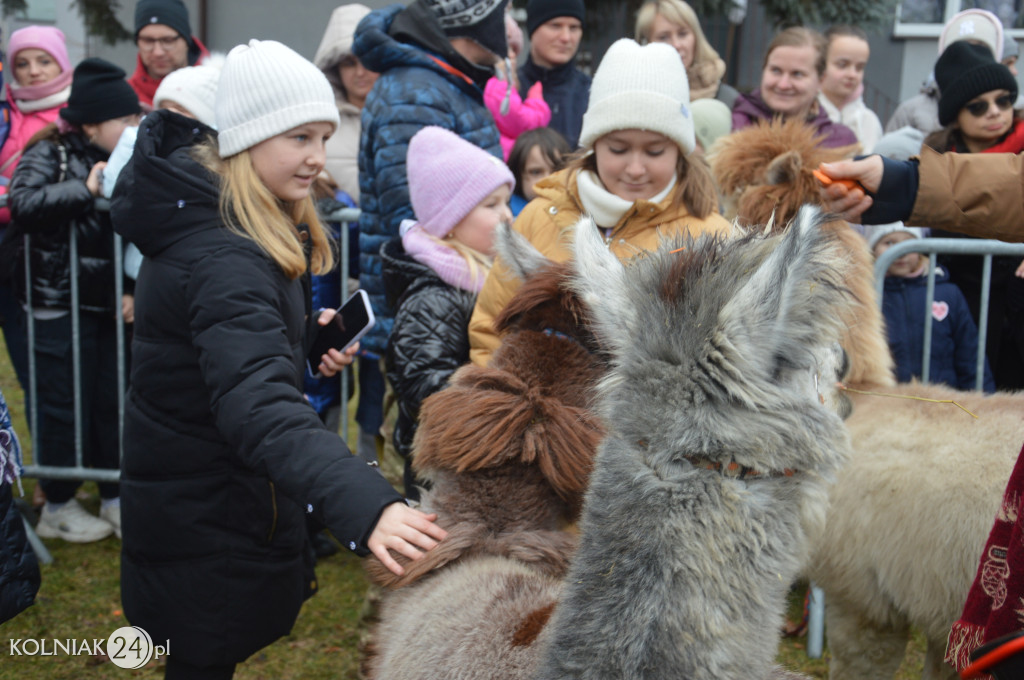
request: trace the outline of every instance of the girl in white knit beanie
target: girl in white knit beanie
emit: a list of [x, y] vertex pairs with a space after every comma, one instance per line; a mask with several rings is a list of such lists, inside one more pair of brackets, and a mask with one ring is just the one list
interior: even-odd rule
[[[317, 215], [309, 190], [325, 164], [325, 143], [339, 123], [332, 87], [314, 65], [281, 43], [254, 40], [231, 50], [224, 64], [214, 107], [218, 132], [170, 111], [155, 110], [141, 124], [130, 171], [123, 173], [114, 190], [111, 213], [117, 230], [137, 245], [145, 257], [135, 289], [139, 301], [132, 352], [132, 384], [125, 415], [122, 509], [123, 522], [122, 599], [128, 619], [174, 649], [167, 663], [167, 678], [231, 678], [236, 664], [290, 631], [304, 599], [317, 590], [306, 524], [307, 515], [329, 528], [335, 539], [360, 556], [375, 554], [386, 566], [401, 575], [400, 560], [415, 560], [445, 536], [432, 516], [409, 507], [376, 468], [353, 456], [337, 433], [326, 428], [302, 392], [306, 355], [318, 323], [328, 323], [334, 312], [312, 314], [308, 275], [328, 271], [334, 264], [332, 245]], [[344, 354], [335, 348], [318, 358], [320, 375], [331, 376], [351, 362], [355, 347]]]
[[[729, 227], [717, 210], [718, 194], [704, 162], [689, 155], [695, 150], [694, 125], [685, 70], [677, 52], [664, 42], [641, 46], [624, 38], [610, 46], [594, 75], [580, 137], [583, 153], [566, 168], [533, 185], [537, 197], [524, 208], [513, 225], [543, 254], [554, 261], [566, 261], [571, 254], [572, 230], [582, 215], [592, 217], [611, 251], [623, 260], [657, 248], [662, 238], [681, 234], [722, 233]], [[500, 343], [491, 323], [521, 284], [498, 257], [479, 296], [470, 325], [471, 360], [483, 366]]]

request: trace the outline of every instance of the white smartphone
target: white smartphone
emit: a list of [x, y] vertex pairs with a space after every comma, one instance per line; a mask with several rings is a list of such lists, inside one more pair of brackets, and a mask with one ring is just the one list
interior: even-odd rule
[[319, 327], [307, 357], [307, 366], [312, 376], [319, 376], [318, 366], [321, 362], [321, 356], [333, 348], [342, 351], [350, 347], [368, 332], [376, 324], [367, 293], [363, 289], [359, 289], [338, 309], [332, 320], [325, 325]]

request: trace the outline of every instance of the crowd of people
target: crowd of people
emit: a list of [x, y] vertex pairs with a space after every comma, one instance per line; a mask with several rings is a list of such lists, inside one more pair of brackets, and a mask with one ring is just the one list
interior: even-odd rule
[[[675, 234], [725, 234], [722, 200], [703, 155], [720, 137], [768, 119], [799, 120], [817, 132], [820, 144], [853, 154], [901, 148], [922, 161], [868, 159], [832, 165], [829, 174], [857, 178], [865, 191], [834, 185], [826, 194], [836, 212], [881, 225], [864, 233], [876, 256], [896, 243], [948, 227], [949, 181], [932, 180], [933, 167], [955, 173], [957, 192], [977, 192], [954, 165], [988, 154], [1020, 195], [1020, 162], [995, 153], [1024, 151], [1015, 72], [1016, 46], [989, 12], [967, 9], [946, 25], [928, 91], [901, 106], [885, 129], [863, 98], [869, 39], [859, 27], [785, 28], [769, 42], [756, 87], [743, 93], [726, 83], [727, 65], [706, 38], [695, 10], [683, 0], [647, 0], [637, 14], [634, 35], [611, 44], [591, 76], [576, 63], [587, 22], [584, 0], [528, 0], [524, 32], [503, 0], [417, 1], [376, 10], [351, 2], [333, 11], [312, 62], [275, 40], [254, 40], [218, 55], [194, 36], [182, 0], [139, 0], [135, 14], [136, 68], [131, 75], [101, 58], [71, 65], [61, 31], [36, 25], [14, 31], [6, 45], [8, 127], [0, 147], [0, 176], [9, 206], [0, 212], [0, 309], [6, 346], [34, 414], [36, 463], [73, 466], [78, 419], [85, 465], [121, 470], [120, 483], [100, 483], [100, 515], [91, 515], [77, 500], [78, 481], [40, 479], [38, 535], [79, 543], [122, 537], [122, 595], [126, 617], [156, 638], [175, 641], [166, 677], [232, 677], [236, 664], [290, 630], [303, 600], [316, 590], [313, 562], [337, 548], [322, 530], [359, 556], [371, 553], [399, 574], [395, 553], [415, 559], [445, 537], [432, 515], [414, 508], [422, 485], [411, 465], [419, 406], [467, 362], [485, 365], [501, 341], [492, 323], [521, 284], [494, 250], [495, 229], [507, 222], [549, 260], [569, 259], [569, 236], [581, 216], [590, 215], [612, 253], [625, 260]], [[931, 379], [971, 390], [977, 382], [977, 263], [954, 258], [940, 261]], [[1024, 387], [1024, 263], [1004, 262], [997, 267], [982, 383], [986, 390]], [[884, 307], [900, 381], [921, 377], [922, 312], [929, 260], [916, 255], [898, 259], [886, 276]], [[311, 338], [356, 287], [368, 292], [377, 324], [358, 344], [321, 355], [316, 376], [304, 367]], [[1019, 199], [1009, 215], [971, 198], [970, 226], [995, 221], [988, 236], [1018, 238], [1024, 210]], [[339, 436], [341, 373], [355, 369], [358, 435], [354, 453]], [[124, 428], [118, 424], [118, 335], [131, 342]], [[405, 461], [403, 495], [379, 473], [378, 458], [392, 444]], [[14, 482], [20, 462], [8, 435], [0, 486]], [[360, 219], [348, 226], [324, 222], [323, 214], [358, 206]], [[349, 281], [339, 279], [335, 240], [350, 242]], [[125, 239], [124, 270], [115, 267], [114, 232]], [[29, 391], [29, 355], [35, 365], [35, 394]], [[101, 195], [112, 199], [109, 213], [95, 205]]]

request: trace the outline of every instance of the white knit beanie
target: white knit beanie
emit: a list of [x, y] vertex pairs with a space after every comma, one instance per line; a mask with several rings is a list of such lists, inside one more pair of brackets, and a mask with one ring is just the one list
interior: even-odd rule
[[609, 47], [593, 77], [588, 108], [583, 118], [580, 145], [591, 150], [595, 141], [606, 134], [617, 130], [638, 129], [660, 133], [676, 142], [686, 155], [695, 149], [694, 123], [690, 109], [689, 87], [685, 69], [677, 51], [665, 43], [653, 43], [641, 46], [631, 39], [620, 39]]
[[923, 238], [924, 234], [922, 228], [905, 226], [903, 221], [870, 227], [866, 227], [866, 236], [868, 243], [869, 250], [873, 251], [875, 246], [883, 237], [896, 232], [906, 232], [916, 238]]
[[217, 92], [215, 108], [220, 156], [226, 158], [300, 125], [312, 122], [330, 122], [336, 129], [340, 122], [333, 91], [324, 74], [310, 62], [286, 46], [276, 41], [252, 39], [247, 45], [238, 45], [230, 51], [225, 62]]
[[202, 65], [185, 67], [175, 70], [163, 78], [153, 98], [153, 106], [157, 109], [162, 108], [162, 104], [167, 101], [172, 101], [191, 112], [201, 122], [211, 127], [216, 127], [215, 104], [217, 90], [223, 64], [223, 57], [218, 61], [205, 60]]

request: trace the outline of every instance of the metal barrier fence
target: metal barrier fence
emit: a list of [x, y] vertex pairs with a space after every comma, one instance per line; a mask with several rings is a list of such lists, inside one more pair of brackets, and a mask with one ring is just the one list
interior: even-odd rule
[[[1014, 244], [993, 240], [930, 238], [916, 238], [901, 242], [887, 249], [875, 262], [874, 275], [878, 304], [882, 305], [886, 272], [895, 261], [908, 253], [916, 252], [929, 254], [929, 267], [924, 312], [925, 324], [921, 382], [929, 383], [933, 320], [931, 312], [934, 295], [937, 259], [937, 254], [970, 255], [979, 255], [983, 257], [983, 270], [978, 327], [978, 346], [976, 358], [976, 374], [975, 389], [980, 391], [983, 386], [985, 353], [993, 255], [1010, 255], [1024, 258], [1024, 244]], [[817, 586], [811, 583], [808, 612], [808, 634], [807, 653], [810, 658], [821, 658], [824, 641], [824, 613], [825, 603], [824, 592]]]
[[[24, 476], [37, 478], [107, 482], [118, 482], [120, 470], [85, 467], [83, 459], [82, 384], [82, 359], [80, 346], [79, 265], [77, 255], [78, 246], [76, 232], [72, 229], [69, 235], [71, 300], [70, 304], [74, 417], [75, 466], [70, 467], [39, 464], [46, 454], [41, 449], [38, 435], [38, 408], [37, 369], [35, 355], [35, 319], [33, 315], [30, 253], [31, 235], [24, 235], [24, 255], [27, 313], [28, 357], [29, 426], [32, 437], [32, 463], [24, 466]], [[341, 300], [346, 298], [349, 269], [348, 227], [359, 220], [359, 209], [345, 208], [321, 216], [327, 222], [341, 222], [340, 255]], [[126, 392], [126, 354], [123, 311], [120, 304], [115, 304], [116, 313], [117, 347], [118, 426], [123, 433]], [[115, 300], [120, 300], [123, 294], [124, 244], [121, 235], [114, 233]], [[341, 411], [342, 437], [348, 442], [348, 389], [349, 371], [342, 371], [341, 376]], [[98, 210], [109, 211], [109, 201], [99, 197], [95, 202]], [[0, 206], [6, 205], [6, 195], [0, 198]], [[123, 441], [117, 457], [122, 458]]]

